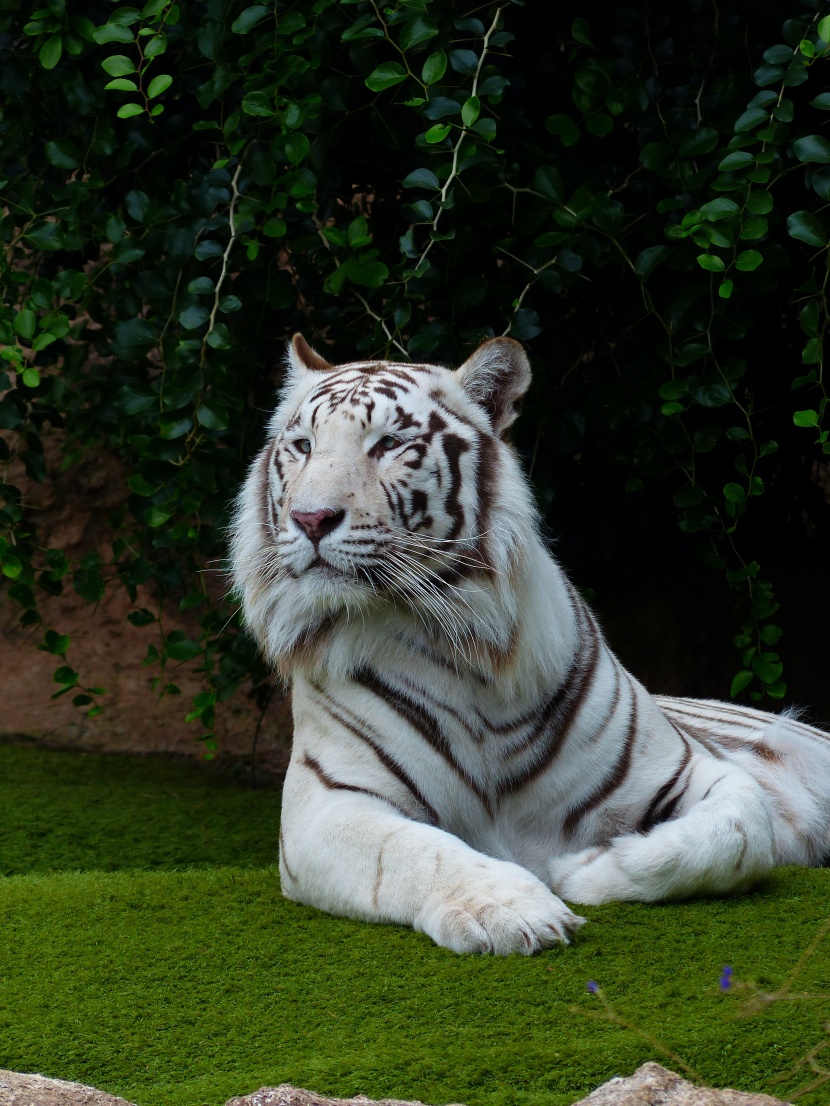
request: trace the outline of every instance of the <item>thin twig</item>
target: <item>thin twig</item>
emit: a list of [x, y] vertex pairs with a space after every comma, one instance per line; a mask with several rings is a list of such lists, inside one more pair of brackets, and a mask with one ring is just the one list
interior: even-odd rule
[[200, 356], [200, 368], [204, 365], [207, 351], [208, 339], [215, 329], [216, 317], [218, 313], [222, 287], [227, 276], [230, 256], [238, 236], [235, 220], [236, 207], [240, 197], [238, 182], [242, 169], [247, 148], [240, 153], [239, 163], [231, 181], [232, 194], [229, 206], [229, 219], [230, 237], [222, 257], [222, 268], [215, 287], [214, 302], [210, 315], [208, 329], [203, 339]]
[[[464, 124], [452, 152], [452, 164], [450, 173], [440, 192], [438, 210], [431, 224], [432, 235], [437, 233], [439, 224], [450, 189], [458, 176], [458, 165], [460, 148], [471, 131]], [[472, 87], [471, 98], [476, 96], [480, 75], [488, 52], [489, 40], [496, 31], [498, 22], [503, 9], [500, 5], [496, 10], [493, 20], [483, 39], [481, 54], [478, 61]], [[421, 254], [415, 267], [415, 272], [420, 275], [419, 271], [431, 250], [436, 239], [431, 236]]]

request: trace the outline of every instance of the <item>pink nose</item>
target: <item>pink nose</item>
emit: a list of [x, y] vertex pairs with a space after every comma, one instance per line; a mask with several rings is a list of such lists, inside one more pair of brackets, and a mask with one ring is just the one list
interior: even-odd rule
[[295, 523], [301, 528], [312, 542], [317, 545], [323, 537], [332, 532], [345, 519], [345, 510], [336, 511], [328, 508], [312, 512], [291, 511], [290, 516]]

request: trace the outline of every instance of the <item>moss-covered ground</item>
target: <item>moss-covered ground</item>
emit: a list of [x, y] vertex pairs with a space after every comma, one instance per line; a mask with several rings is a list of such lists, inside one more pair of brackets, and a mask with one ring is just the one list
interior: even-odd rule
[[[574, 946], [529, 958], [457, 957], [409, 930], [332, 918], [281, 899], [275, 862], [279, 794], [247, 790], [217, 779], [212, 769], [0, 745], [0, 953], [0, 1066], [92, 1083], [144, 1106], [219, 1106], [231, 1095], [286, 1081], [332, 1095], [391, 1096], [474, 1106], [565, 1106], [614, 1074], [627, 1074], [646, 1059], [670, 1061], [638, 1033], [601, 1017], [602, 1003], [585, 988], [594, 979], [617, 1012], [686, 1060], [707, 1082], [787, 1096], [810, 1078], [807, 1072], [782, 1084], [770, 1083], [823, 1038], [821, 1025], [830, 1018], [830, 948], [819, 948], [793, 989], [815, 997], [775, 1003], [755, 1017], [740, 1016], [742, 993], [719, 993], [718, 980], [723, 964], [767, 991], [779, 986], [830, 910], [830, 871], [781, 870], [750, 896], [665, 906], [615, 905], [583, 910], [590, 920]], [[830, 1084], [803, 1101], [830, 1103]]]

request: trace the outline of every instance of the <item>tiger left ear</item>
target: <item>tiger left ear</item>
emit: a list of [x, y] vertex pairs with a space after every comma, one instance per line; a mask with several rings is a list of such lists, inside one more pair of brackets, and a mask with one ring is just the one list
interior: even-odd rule
[[461, 385], [469, 397], [489, 414], [496, 434], [500, 437], [520, 414], [522, 400], [531, 383], [531, 372], [528, 358], [522, 346], [515, 339], [499, 337], [484, 342], [457, 371]]
[[303, 371], [314, 371], [318, 372], [331, 370], [333, 366], [313, 350], [301, 334], [296, 333], [290, 343], [288, 349], [288, 362], [292, 374], [297, 374]]

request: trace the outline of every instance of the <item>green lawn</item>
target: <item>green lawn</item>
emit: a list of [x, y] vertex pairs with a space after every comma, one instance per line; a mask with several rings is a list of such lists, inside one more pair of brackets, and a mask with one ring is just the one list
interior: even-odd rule
[[[593, 1017], [603, 1006], [585, 990], [588, 979], [597, 980], [616, 1011], [683, 1057], [707, 1082], [788, 1096], [809, 1076], [774, 1085], [768, 1081], [822, 1039], [822, 1022], [830, 1019], [830, 940], [811, 961], [795, 989], [818, 997], [775, 1004], [758, 1016], [740, 1017], [741, 996], [718, 993], [719, 970], [729, 962], [736, 976], [770, 990], [781, 983], [830, 910], [830, 871], [780, 871], [752, 896], [669, 906], [616, 905], [584, 909], [590, 921], [574, 946], [529, 958], [457, 957], [411, 931], [332, 918], [281, 899], [274, 865], [279, 796], [274, 791], [248, 791], [217, 780], [213, 769], [0, 745], [0, 918], [0, 1066], [89, 1082], [145, 1106], [219, 1106], [230, 1096], [286, 1080], [331, 1095], [367, 1094], [473, 1106], [565, 1106], [614, 1074], [627, 1074], [646, 1059], [668, 1060], [632, 1030]], [[830, 1103], [830, 1085], [803, 1101]]]

